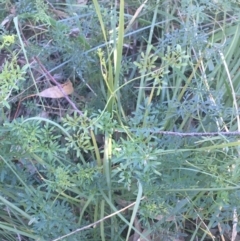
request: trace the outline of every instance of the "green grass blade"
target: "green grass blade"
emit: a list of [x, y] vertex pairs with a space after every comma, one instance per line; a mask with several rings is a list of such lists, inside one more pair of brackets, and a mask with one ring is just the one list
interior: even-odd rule
[[136, 200], [136, 203], [133, 210], [129, 226], [127, 235], [126, 240], [126, 241], [129, 240], [130, 233], [133, 227], [133, 224], [136, 217], [137, 213], [141, 200], [143, 192], [142, 186], [140, 182], [138, 182], [138, 192]]

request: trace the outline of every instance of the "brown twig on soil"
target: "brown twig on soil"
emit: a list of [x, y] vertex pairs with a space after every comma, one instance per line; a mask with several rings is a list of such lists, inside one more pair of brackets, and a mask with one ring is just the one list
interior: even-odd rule
[[82, 116], [84, 116], [83, 114], [70, 99], [68, 96], [63, 90], [61, 86], [49, 72], [42, 64], [40, 60], [39, 61], [38, 57], [34, 57], [34, 59], [39, 65], [43, 72], [48, 76], [51, 81], [52, 82], [57, 86], [66, 99], [76, 112]]

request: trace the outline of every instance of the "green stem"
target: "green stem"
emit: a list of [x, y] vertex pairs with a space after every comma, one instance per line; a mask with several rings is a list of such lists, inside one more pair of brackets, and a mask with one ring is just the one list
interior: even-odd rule
[[[156, 7], [154, 12], [153, 19], [152, 21], [149, 35], [147, 48], [145, 57], [144, 62], [143, 71], [141, 77], [140, 86], [138, 94], [136, 109], [136, 111], [138, 110], [140, 106], [143, 99], [145, 87], [146, 85], [145, 77], [147, 69], [147, 63], [150, 52], [152, 48], [152, 44], [151, 46], [153, 34], [156, 20], [158, 12], [158, 8]], [[157, 0], [155, 6], [159, 6], [160, 0]]]

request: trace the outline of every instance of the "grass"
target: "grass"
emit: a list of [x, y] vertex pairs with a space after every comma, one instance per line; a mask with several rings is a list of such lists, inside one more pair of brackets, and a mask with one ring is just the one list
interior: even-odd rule
[[[26, 0], [18, 2], [0, 2], [0, 13], [3, 32], [0, 36], [2, 66], [11, 66], [0, 74], [1, 109], [0, 148], [1, 167], [0, 172], [1, 229], [0, 237], [4, 240], [135, 240], [180, 240], [234, 240], [238, 232], [239, 188], [239, 134], [240, 122], [238, 112], [239, 96], [239, 4], [232, 1], [224, 1], [216, 3], [186, 1], [172, 4], [160, 1], [149, 1], [121, 0], [117, 3], [93, 0], [83, 3], [39, 0], [34, 2]], [[75, 92], [65, 98], [45, 98], [34, 95], [57, 84], [64, 84], [68, 79], [72, 82]]]

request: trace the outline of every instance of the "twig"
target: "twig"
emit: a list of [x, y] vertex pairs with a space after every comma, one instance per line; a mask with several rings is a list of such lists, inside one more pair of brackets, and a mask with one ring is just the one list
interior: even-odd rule
[[166, 135], [171, 135], [183, 137], [200, 136], [217, 136], [221, 135], [226, 136], [236, 136], [240, 135], [240, 132], [236, 131], [232, 132], [201, 132], [199, 133], [195, 132], [183, 133], [179, 132], [165, 131], [157, 131], [155, 132], [154, 130], [154, 134], [155, 133]]
[[34, 59], [39, 65], [42, 70], [49, 78], [59, 89], [66, 99], [76, 112], [82, 116], [84, 116], [83, 114], [70, 99], [66, 93], [64, 92], [61, 86], [62, 85], [58, 83], [54, 78], [47, 70], [42, 64], [40, 60], [39, 61], [38, 57], [34, 57]]
[[[151, 133], [166, 135], [184, 137], [196, 137], [213, 136], [221, 136], [219, 135], [226, 136], [240, 136], [240, 132], [239, 131], [229, 132], [190, 132], [186, 133], [169, 131], [163, 131], [159, 130], [156, 128], [153, 129], [149, 128], [130, 128], [126, 130], [133, 131], [147, 131]], [[117, 132], [124, 133], [127, 131], [123, 129], [116, 129], [115, 131]]]
[[[105, 217], [93, 223], [78, 229], [77, 229], [74, 231], [66, 235], [65, 235], [51, 241], [57, 241], [72, 235], [78, 232], [82, 231], [86, 229], [88, 229], [94, 226], [111, 217], [135, 205], [137, 203], [135, 202], [134, 202], [129, 205]], [[142, 197], [141, 200], [145, 198], [146, 197]]]

